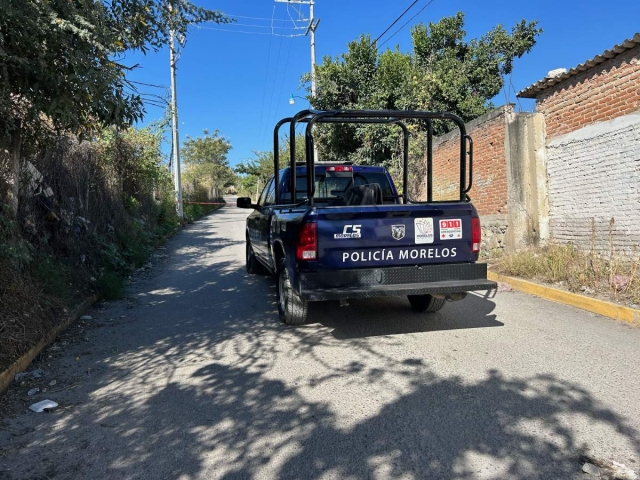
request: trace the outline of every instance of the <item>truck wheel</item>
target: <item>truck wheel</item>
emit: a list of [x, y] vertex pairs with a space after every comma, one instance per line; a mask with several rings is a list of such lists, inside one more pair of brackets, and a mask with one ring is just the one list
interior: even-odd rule
[[308, 307], [308, 302], [302, 299], [299, 295], [292, 287], [287, 269], [283, 259], [278, 264], [277, 285], [277, 301], [280, 320], [287, 325], [299, 325], [305, 323]]
[[424, 295], [408, 295], [407, 297], [410, 303], [413, 310], [420, 312], [436, 312], [443, 308], [445, 304], [446, 300], [444, 299], [438, 299], [431, 296], [431, 295], [426, 294]]
[[266, 275], [267, 273], [265, 268], [256, 258], [249, 240], [247, 237], [246, 244], [246, 269], [248, 274], [255, 275]]

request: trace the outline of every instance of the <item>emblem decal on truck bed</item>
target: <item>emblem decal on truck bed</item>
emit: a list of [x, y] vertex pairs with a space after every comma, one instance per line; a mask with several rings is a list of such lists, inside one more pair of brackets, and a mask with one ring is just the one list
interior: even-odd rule
[[433, 218], [414, 218], [415, 242], [417, 244], [429, 244], [434, 242], [434, 231]]
[[392, 236], [395, 240], [401, 240], [405, 235], [405, 226], [404, 224], [402, 225], [393, 225], [391, 226]]

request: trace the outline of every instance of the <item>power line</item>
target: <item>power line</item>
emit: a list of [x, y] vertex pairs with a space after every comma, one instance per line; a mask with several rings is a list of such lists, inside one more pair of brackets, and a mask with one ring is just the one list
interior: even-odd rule
[[[247, 19], [260, 20], [271, 21], [271, 18], [263, 17], [257, 17], [243, 16], [237, 15], [227, 14], [228, 17], [233, 18], [240, 18]], [[298, 21], [303, 22], [307, 22], [310, 20], [308, 19], [300, 19]]]
[[428, 6], [432, 4], [434, 0], [430, 0], [429, 2], [412, 17], [406, 22], [397, 30], [381, 44], [378, 47], [380, 48], [392, 38], [400, 31], [409, 23], [424, 11]]
[[[266, 68], [265, 81], [263, 92], [263, 96], [262, 100], [260, 118], [259, 126], [260, 130], [259, 139], [259, 145], [261, 145], [263, 136], [262, 122], [263, 122], [264, 107], [266, 98], [266, 94], [268, 82], [269, 74], [269, 67], [271, 52], [272, 36], [270, 36], [269, 40], [268, 55]], [[275, 6], [274, 4], [272, 15], [271, 23], [273, 26], [273, 17], [275, 14]]]
[[128, 80], [125, 80], [129, 83], [141, 85], [148, 86], [165, 90], [168, 90], [169, 88], [168, 86], [162, 85], [153, 84], [136, 81], [126, 79]]
[[[271, 28], [271, 26], [269, 25], [257, 25], [251, 24], [235, 23], [230, 25], [235, 26], [243, 26], [255, 28]], [[285, 27], [283, 26], [279, 28], [281, 29], [306, 30], [306, 26], [298, 27], [299, 26], [291, 27]]]
[[[298, 14], [298, 20], [295, 20], [291, 15], [289, 11], [290, 4], [287, 4], [287, 13], [293, 24], [293, 25], [297, 27], [297, 22], [303, 22], [307, 23], [311, 20], [309, 19], [304, 19], [302, 14], [300, 10], [296, 9], [295, 6], [291, 5], [292, 9]], [[308, 27], [304, 27], [302, 28], [306, 28]]]
[[248, 31], [218, 28], [202, 26], [198, 25], [197, 28], [200, 29], [205, 29], [210, 30], [227, 32], [243, 34], [262, 35], [267, 35], [273, 37], [282, 37], [289, 38], [305, 36], [304, 34], [287, 34], [268, 32]]
[[[273, 83], [270, 102], [269, 103], [269, 108], [267, 116], [267, 127], [269, 126], [269, 122], [271, 119], [272, 115], [271, 115], [274, 97], [275, 92], [276, 88], [277, 80], [278, 75], [277, 75], [280, 63], [280, 56], [282, 48], [282, 39], [281, 37], [279, 42], [277, 59], [276, 66], [274, 73]], [[286, 20], [284, 17], [282, 20], [282, 24], [283, 26]]]
[[[286, 76], [288, 71], [289, 62], [292, 44], [293, 44], [293, 38], [291, 38], [289, 42], [289, 47], [287, 53], [284, 72], [282, 79], [281, 86], [278, 98], [284, 100], [284, 93]], [[278, 119], [278, 112], [279, 112], [283, 102], [278, 102], [275, 114], [276, 116], [276, 122]]]
[[420, 0], [414, 0], [388, 27], [374, 40], [373, 44], [375, 45], [381, 37], [383, 37], [401, 18]]

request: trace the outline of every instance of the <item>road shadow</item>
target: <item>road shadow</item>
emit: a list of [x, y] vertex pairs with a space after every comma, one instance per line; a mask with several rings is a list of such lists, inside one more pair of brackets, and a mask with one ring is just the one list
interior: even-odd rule
[[61, 390], [46, 396], [61, 405], [54, 413], [24, 415], [6, 422], [0, 434], [0, 474], [9, 478], [104, 479], [143, 478], [305, 478], [405, 478], [454, 479], [489, 478], [556, 479], [579, 478], [578, 454], [584, 446], [584, 432], [614, 432], [640, 456], [640, 433], [582, 386], [546, 374], [509, 379], [496, 368], [473, 380], [443, 373], [419, 353], [405, 353], [402, 334], [502, 326], [495, 317], [493, 301], [472, 296], [448, 306], [430, 319], [412, 312], [402, 298], [353, 303], [349, 311], [329, 303], [317, 304], [308, 324], [294, 329], [278, 322], [273, 278], [247, 275], [244, 269], [242, 239], [223, 237], [214, 215], [177, 236], [166, 249], [173, 255], [159, 271], [130, 290], [130, 298], [95, 312], [96, 324], [88, 343], [81, 336], [56, 360]]
[[[200, 367], [186, 379], [171, 381], [143, 399], [128, 390], [103, 393], [99, 413], [84, 405], [84, 412], [66, 425], [66, 433], [44, 433], [43, 443], [52, 447], [57, 458], [82, 458], [82, 451], [101, 452], [84, 462], [48, 471], [51, 478], [211, 478], [234, 479], [260, 478], [305, 479], [328, 478], [409, 478], [454, 479], [483, 478], [561, 479], [578, 478], [580, 443], [566, 423], [573, 418], [587, 418], [591, 424], [615, 430], [639, 451], [638, 433], [581, 387], [550, 376], [506, 380], [497, 370], [489, 371], [486, 378], [471, 385], [456, 377], [445, 378], [434, 375], [419, 358], [396, 364], [392, 373], [410, 378], [410, 390], [380, 408], [377, 413], [354, 424], [345, 423], [328, 400], [313, 401], [299, 389], [270, 378], [267, 371], [242, 368], [214, 362]], [[354, 365], [350, 375], [365, 387], [368, 382], [380, 382], [379, 374], [362, 365]], [[69, 441], [79, 428], [96, 430], [90, 440]], [[316, 389], [332, 378], [316, 378], [307, 389]], [[365, 395], [351, 403], [368, 402]]]
[[439, 313], [420, 313], [412, 310], [407, 298], [393, 297], [351, 301], [348, 307], [340, 307], [338, 302], [319, 302], [310, 304], [308, 323], [318, 322], [331, 329], [331, 333], [335, 338], [345, 340], [357, 338], [452, 330], [498, 327], [505, 325], [496, 319], [496, 315], [492, 313], [495, 308], [494, 302], [482, 296], [470, 294], [463, 301], [447, 303]]

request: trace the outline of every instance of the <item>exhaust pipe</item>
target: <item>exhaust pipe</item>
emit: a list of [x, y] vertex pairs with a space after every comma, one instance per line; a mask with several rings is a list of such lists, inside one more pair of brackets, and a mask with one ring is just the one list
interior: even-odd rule
[[437, 299], [443, 299], [450, 302], [457, 301], [464, 299], [467, 295], [467, 293], [465, 292], [457, 292], [453, 293], [443, 294], [438, 293], [434, 294], [431, 294], [431, 296]]

